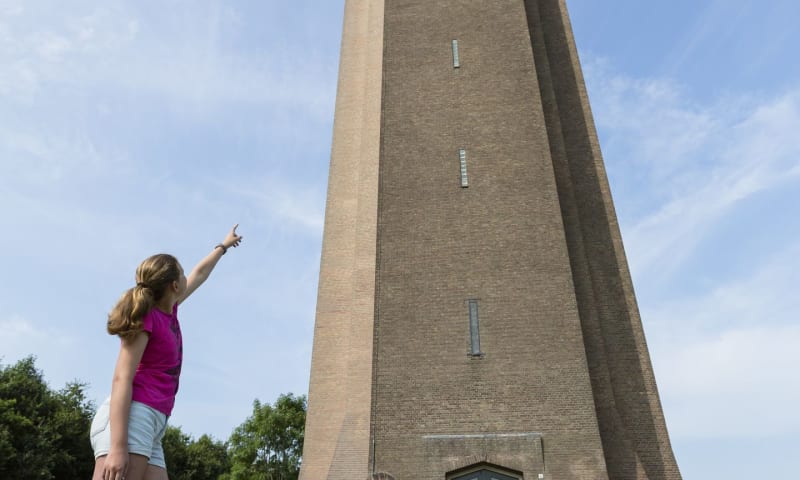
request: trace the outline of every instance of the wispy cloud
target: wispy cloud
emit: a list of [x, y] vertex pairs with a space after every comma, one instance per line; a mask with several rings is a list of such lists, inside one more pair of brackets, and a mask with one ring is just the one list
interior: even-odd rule
[[47, 193], [59, 184], [68, 184], [74, 189], [77, 181], [92, 181], [111, 172], [117, 172], [121, 169], [127, 170], [124, 157], [120, 154], [106, 151], [100, 152], [97, 146], [86, 133], [72, 129], [68, 132], [59, 132], [55, 129], [42, 129], [35, 131], [31, 125], [11, 125], [6, 123], [0, 126], [0, 151], [4, 159], [0, 167], [3, 176], [0, 183], [18, 190], [37, 191]]
[[[5, 7], [16, 15], [0, 18], [0, 63], [6, 66], [0, 74], [0, 93], [7, 101], [31, 103], [53, 86], [97, 89], [103, 92], [116, 89], [141, 96], [150, 95], [196, 116], [228, 107], [231, 103], [267, 106], [304, 112], [318, 121], [327, 121], [332, 107], [331, 94], [335, 88], [335, 76], [329, 74], [337, 66], [326, 52], [286, 44], [268, 45], [261, 49], [246, 51], [229, 47], [243, 19], [232, 7], [206, 6], [190, 10], [179, 4], [162, 4], [158, 16], [121, 2], [107, 2], [100, 4], [71, 6], [60, 11], [61, 15], [43, 15], [39, 8]], [[307, 58], [306, 62], [296, 62], [299, 57]]]
[[[0, 19], [0, 154], [0, 220], [32, 237], [21, 249], [42, 262], [82, 261], [60, 255], [60, 249], [85, 242], [85, 232], [102, 232], [108, 254], [137, 251], [149, 243], [171, 244], [188, 230], [169, 219], [182, 218], [202, 224], [210, 215], [232, 217], [245, 222], [243, 212], [252, 212], [250, 225], [272, 222], [317, 237], [321, 230], [325, 188], [313, 184], [292, 161], [328, 151], [335, 84], [336, 57], [323, 49], [261, 32], [264, 21], [280, 23], [281, 18], [256, 19], [231, 6], [210, 2], [188, 8], [182, 3], [159, 4], [154, 8], [112, 0], [100, 3], [88, 1], [54, 5], [50, 2], [5, 1]], [[240, 35], [259, 35], [259, 41], [249, 45]], [[274, 172], [263, 176], [262, 168]]]
[[0, 338], [0, 351], [4, 357], [3, 363], [11, 363], [11, 359], [15, 361], [29, 354], [33, 351], [44, 351], [51, 352], [52, 356], [56, 358], [67, 353], [76, 344], [76, 338], [67, 332], [50, 327], [37, 324], [18, 314], [10, 314], [0, 320], [0, 330], [3, 334]]
[[628, 253], [635, 270], [641, 275], [668, 274], [686, 260], [700, 241], [713, 232], [716, 222], [728, 215], [739, 204], [758, 194], [798, 180], [800, 171], [800, 138], [795, 133], [800, 130], [800, 89], [771, 98], [728, 97], [714, 100], [710, 105], [698, 105], [688, 100], [679, 87], [665, 80], [638, 80], [614, 74], [604, 62], [594, 62], [586, 69], [599, 129], [605, 143], [604, 150], [615, 191], [621, 197], [623, 229]]
[[325, 192], [316, 185], [302, 185], [278, 175], [271, 175], [255, 179], [251, 179], [245, 184], [228, 185], [230, 195], [245, 197], [249, 203], [264, 212], [280, 223], [287, 221], [300, 226], [315, 235], [321, 235], [324, 221], [324, 214]]
[[797, 346], [800, 341], [800, 327], [790, 325], [777, 327], [752, 327], [725, 331], [714, 338], [701, 341], [691, 341], [664, 351], [661, 361], [665, 366], [658, 371], [662, 395], [673, 434], [679, 437], [727, 438], [766, 437], [800, 431], [800, 419], [794, 412], [800, 399], [800, 376], [796, 368], [800, 359]]
[[742, 23], [748, 19], [747, 11], [755, 5], [744, 2], [732, 2], [725, 0], [712, 0], [702, 5], [698, 5], [699, 12], [692, 20], [692, 25], [681, 39], [676, 42], [676, 46], [666, 60], [662, 71], [665, 76], [673, 77], [676, 70], [680, 69], [688, 60], [696, 56], [697, 51], [704, 44], [730, 41], [740, 29]]
[[788, 46], [796, 44], [798, 37], [795, 19], [797, 12], [796, 2], [792, 0], [773, 0], [766, 2], [755, 0], [710, 0], [692, 4], [693, 15], [689, 18], [680, 18], [687, 25], [675, 25], [671, 47], [662, 60], [658, 75], [670, 78], [687, 77], [702, 72], [706, 79], [709, 74], [719, 89], [738, 80], [752, 81], [755, 88], [764, 89], [796, 77], [797, 69], [793, 62], [783, 62]]
[[800, 275], [800, 244], [795, 243], [781, 251], [767, 256], [759, 268], [707, 289], [655, 303], [642, 305], [642, 316], [646, 323], [650, 347], [665, 410], [673, 438], [758, 438], [800, 432], [800, 418], [793, 413], [800, 398], [800, 372], [796, 367], [800, 361], [800, 353], [797, 348], [800, 336], [796, 312], [800, 310], [800, 297], [796, 293]]
[[709, 289], [650, 305], [643, 309], [651, 325], [655, 328], [662, 329], [662, 334], [677, 335], [684, 337], [707, 337], [710, 333], [724, 330], [757, 326], [783, 326], [796, 323], [795, 312], [800, 310], [800, 296], [796, 294], [796, 287], [800, 282], [800, 271], [797, 267], [800, 256], [800, 244], [793, 244], [778, 253], [762, 256], [762, 264], [754, 271], [749, 271], [744, 275], [713, 286]]

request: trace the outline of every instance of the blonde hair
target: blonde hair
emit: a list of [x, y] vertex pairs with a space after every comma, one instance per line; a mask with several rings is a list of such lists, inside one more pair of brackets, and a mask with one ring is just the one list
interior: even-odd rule
[[107, 329], [109, 334], [127, 338], [133, 337], [142, 330], [142, 319], [161, 299], [172, 282], [180, 280], [180, 269], [178, 261], [174, 256], [167, 254], [158, 254], [145, 259], [136, 270], [136, 286], [127, 290], [122, 296], [108, 316]]

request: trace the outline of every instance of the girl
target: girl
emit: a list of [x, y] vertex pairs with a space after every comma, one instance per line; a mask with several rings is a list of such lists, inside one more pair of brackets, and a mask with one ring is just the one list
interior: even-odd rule
[[162, 445], [167, 419], [171, 413], [177, 391], [182, 361], [182, 344], [180, 328], [177, 317], [177, 307], [207, 279], [219, 260], [230, 247], [237, 247], [243, 238], [236, 233], [237, 223], [227, 235], [191, 272], [187, 279], [179, 262], [172, 255], [160, 254], [148, 258], [139, 265], [136, 272], [136, 286], [125, 292], [109, 315], [107, 329], [110, 334], [120, 336], [121, 345], [112, 383], [111, 395], [97, 411], [91, 427], [91, 440], [96, 460], [93, 480], [168, 480]]

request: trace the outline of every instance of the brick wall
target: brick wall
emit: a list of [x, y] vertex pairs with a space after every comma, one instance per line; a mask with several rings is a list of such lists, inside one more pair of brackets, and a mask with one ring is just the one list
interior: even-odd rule
[[[502, 456], [504, 467], [516, 468], [532, 479], [544, 471], [544, 462], [535, 461], [522, 433], [537, 432], [547, 445], [547, 470], [557, 478], [607, 478], [563, 222], [524, 4], [513, 0], [489, 1], [389, 1], [385, 19], [384, 95], [378, 229], [379, 260], [375, 351], [374, 428], [376, 467], [402, 478], [443, 479], [449, 464], [442, 459]], [[438, 447], [436, 456], [425, 455], [433, 448], [424, 438], [439, 435], [488, 435], [505, 435], [494, 451], [481, 441], [468, 442], [449, 452]], [[469, 357], [469, 327], [466, 300], [479, 299], [482, 357]], [[469, 188], [459, 188], [458, 149], [467, 151]], [[461, 67], [453, 68], [451, 40], [458, 39]]]

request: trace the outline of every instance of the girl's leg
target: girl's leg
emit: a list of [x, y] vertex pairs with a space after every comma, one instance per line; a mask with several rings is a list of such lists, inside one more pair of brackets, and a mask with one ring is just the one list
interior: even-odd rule
[[92, 480], [103, 480], [103, 469], [105, 461], [106, 456], [101, 456], [96, 459], [94, 471], [92, 476]]
[[[144, 480], [145, 478], [149, 479], [151, 478], [146, 476], [148, 469], [148, 458], [144, 456], [135, 454], [130, 454], [128, 469], [125, 476], [125, 480]], [[96, 458], [95, 468], [93, 473], [92, 480], [103, 480], [103, 469], [106, 457], [106, 455]]]
[[168, 480], [168, 476], [167, 472], [164, 468], [148, 464], [144, 480]]

